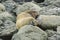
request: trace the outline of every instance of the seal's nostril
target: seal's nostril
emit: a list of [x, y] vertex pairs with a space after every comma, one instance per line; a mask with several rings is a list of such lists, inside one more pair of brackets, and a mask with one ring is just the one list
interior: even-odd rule
[[40, 3], [44, 2], [46, 0], [34, 0], [35, 2]]

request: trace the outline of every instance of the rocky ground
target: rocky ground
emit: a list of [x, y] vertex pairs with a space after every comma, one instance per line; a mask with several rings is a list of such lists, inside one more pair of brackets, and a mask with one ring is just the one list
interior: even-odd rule
[[[35, 1], [29, 0], [30, 1], [27, 0], [23, 1], [25, 0], [0, 0], [0, 40], [60, 40], [60, 0], [33, 0]], [[32, 24], [24, 25], [22, 28], [18, 29], [16, 27], [17, 16], [22, 12], [26, 11], [27, 10], [31, 10], [34, 11], [32, 10], [37, 11], [35, 12], [39, 15], [36, 17], [37, 22], [38, 20], [38, 25], [36, 26], [33, 25], [33, 22]]]

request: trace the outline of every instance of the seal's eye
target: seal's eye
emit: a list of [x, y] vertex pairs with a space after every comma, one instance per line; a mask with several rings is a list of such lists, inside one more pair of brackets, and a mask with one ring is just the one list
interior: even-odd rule
[[46, 0], [34, 0], [35, 2], [40, 3], [44, 2]]

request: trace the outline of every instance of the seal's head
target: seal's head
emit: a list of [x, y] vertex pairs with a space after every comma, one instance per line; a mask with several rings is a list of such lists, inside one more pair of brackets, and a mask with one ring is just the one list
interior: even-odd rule
[[30, 14], [32, 17], [36, 19], [38, 15], [36, 11], [28, 10], [29, 11], [25, 11], [25, 12]]

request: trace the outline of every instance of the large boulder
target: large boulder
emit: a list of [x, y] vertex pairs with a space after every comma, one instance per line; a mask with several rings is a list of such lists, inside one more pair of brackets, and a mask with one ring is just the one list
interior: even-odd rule
[[47, 40], [47, 36], [46, 32], [45, 32], [36, 26], [28, 25], [23, 26], [20, 30], [19, 28], [18, 34], [17, 32], [12, 38], [12, 40]]
[[28, 3], [25, 3], [22, 5], [17, 9], [16, 8], [16, 12], [17, 16], [18, 14], [27, 10], [33, 10], [37, 12], [38, 15], [39, 11], [43, 8], [41, 8], [37, 5], [31, 2], [26, 2]]
[[60, 16], [52, 15], [40, 15], [37, 19], [38, 22], [40, 26], [44, 29], [56, 29], [56, 27], [60, 25]]

